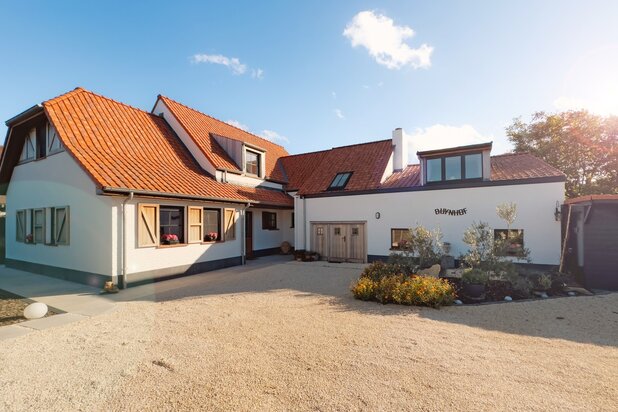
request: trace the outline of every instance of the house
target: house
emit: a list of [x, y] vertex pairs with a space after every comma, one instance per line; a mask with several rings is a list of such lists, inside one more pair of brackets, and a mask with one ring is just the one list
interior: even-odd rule
[[290, 156], [283, 147], [211, 117], [164, 96], [159, 96], [150, 113], [79, 88], [29, 109], [7, 121], [8, 131], [0, 166], [0, 184], [7, 197], [6, 266], [95, 285], [111, 280], [122, 286], [242, 264], [245, 259], [278, 252], [283, 241], [298, 249], [315, 250], [330, 260], [365, 262], [386, 257], [405, 235], [407, 228], [416, 224], [441, 228], [455, 255], [464, 251], [461, 234], [473, 221], [486, 220], [500, 233], [507, 230], [495, 215], [496, 204], [510, 201], [517, 202], [519, 215], [509, 235], [531, 250], [534, 264], [558, 264], [560, 252], [560, 223], [554, 220], [554, 206], [563, 200], [565, 175], [530, 154], [491, 155], [491, 143], [418, 153], [419, 164], [408, 165], [408, 144], [403, 130], [396, 128], [391, 139]]

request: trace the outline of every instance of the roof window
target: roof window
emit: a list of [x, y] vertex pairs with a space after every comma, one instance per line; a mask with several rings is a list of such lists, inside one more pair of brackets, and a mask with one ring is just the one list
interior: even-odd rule
[[330, 185], [328, 189], [329, 190], [340, 190], [344, 189], [348, 182], [352, 174], [352, 172], [344, 172], [342, 173], [338, 173], [333, 180]]

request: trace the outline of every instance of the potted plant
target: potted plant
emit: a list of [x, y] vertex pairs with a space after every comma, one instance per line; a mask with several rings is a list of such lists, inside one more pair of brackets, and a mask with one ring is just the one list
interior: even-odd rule
[[489, 274], [486, 272], [479, 269], [468, 269], [464, 271], [462, 276], [463, 292], [464, 295], [472, 299], [480, 299], [484, 298], [487, 283], [489, 280]]
[[178, 236], [174, 234], [163, 234], [161, 237], [161, 243], [165, 245], [171, 245], [178, 244], [179, 242]]
[[218, 237], [218, 233], [216, 232], [208, 232], [204, 237], [204, 241], [216, 241]]

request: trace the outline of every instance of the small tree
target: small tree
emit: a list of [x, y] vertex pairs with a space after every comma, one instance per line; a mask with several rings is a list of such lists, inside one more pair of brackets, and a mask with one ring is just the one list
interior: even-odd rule
[[515, 203], [509, 202], [511, 203], [502, 203], [496, 207], [496, 211], [497, 215], [507, 223], [507, 228], [510, 232], [510, 227], [514, 222], [517, 216], [517, 207]]
[[442, 233], [440, 229], [429, 230], [420, 224], [415, 227], [408, 230], [408, 238], [399, 243], [399, 251], [391, 253], [388, 262], [399, 266], [407, 273], [413, 273], [417, 271], [419, 267], [427, 267], [440, 262], [443, 252]]

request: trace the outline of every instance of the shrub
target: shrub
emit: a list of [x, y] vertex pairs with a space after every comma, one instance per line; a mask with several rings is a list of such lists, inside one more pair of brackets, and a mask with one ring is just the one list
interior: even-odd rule
[[383, 277], [376, 281], [366, 277], [361, 277], [357, 282], [352, 285], [351, 290], [355, 298], [362, 300], [373, 300], [384, 304], [389, 303], [396, 303], [406, 305], [428, 306], [435, 308], [446, 305], [451, 305], [456, 297], [455, 287], [446, 280], [422, 276], [391, 275]]
[[407, 234], [407, 239], [402, 240], [399, 244], [399, 250], [390, 254], [389, 262], [401, 266], [406, 272], [411, 274], [416, 271], [419, 263], [421, 267], [429, 267], [434, 264], [439, 263], [443, 253], [442, 231], [439, 229], [430, 230], [418, 224], [415, 228], [410, 228]]
[[404, 251], [400, 253], [398, 252], [392, 252], [389, 256], [388, 260], [388, 264], [395, 266], [398, 269], [399, 273], [402, 273], [406, 275], [411, 275], [417, 272], [420, 267], [419, 262], [419, 258], [411, 256], [409, 252]]
[[471, 284], [486, 284], [489, 279], [489, 274], [486, 272], [479, 269], [466, 269], [462, 276], [462, 283]]
[[357, 282], [352, 285], [351, 290], [355, 298], [361, 300], [367, 301], [375, 299], [376, 282], [366, 277], [361, 277]]
[[550, 276], [546, 274], [542, 274], [540, 275], [539, 275], [536, 281], [536, 287], [540, 290], [547, 290], [551, 288], [552, 281], [551, 276]]
[[377, 261], [372, 263], [362, 271], [361, 278], [367, 278], [372, 280], [378, 283], [382, 278], [390, 276], [397, 275], [402, 273], [402, 269], [397, 265], [389, 263], [385, 263], [380, 261]]

